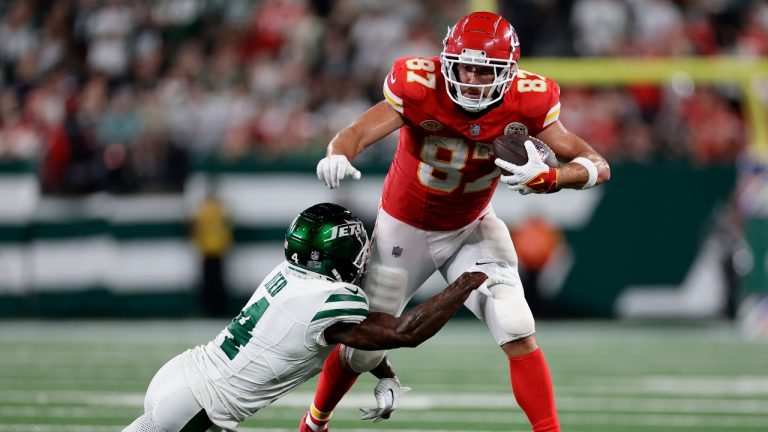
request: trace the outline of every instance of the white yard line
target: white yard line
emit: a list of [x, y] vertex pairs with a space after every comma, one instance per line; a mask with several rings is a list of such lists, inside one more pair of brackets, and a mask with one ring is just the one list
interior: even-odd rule
[[[0, 432], [115, 432], [116, 426], [86, 425], [61, 425], [39, 424], [32, 425], [24, 424], [12, 424], [4, 425], [0, 424]], [[295, 432], [296, 428], [287, 428], [239, 427], [238, 432]], [[423, 429], [391, 429], [383, 428], [377, 425], [375, 429], [378, 432], [424, 432]], [[435, 429], [430, 429], [429, 432], [498, 432], [491, 430], [488, 431], [479, 429], [464, 430], [456, 429], [447, 429], [443, 430]], [[361, 429], [335, 428], [338, 430], [343, 430], [347, 432], [370, 432], [374, 429]], [[508, 432], [525, 432], [529, 429], [515, 429]]]
[[[663, 413], [674, 413], [763, 414], [768, 413], [768, 400], [760, 399], [689, 398], [669, 397], [654, 398], [640, 397], [601, 397], [591, 396], [581, 397], [559, 396], [556, 400], [561, 411]], [[5, 391], [0, 394], [0, 403], [14, 403], [13, 407], [0, 407], [0, 414], [7, 415], [32, 416], [44, 413], [53, 414], [57, 411], [67, 412], [74, 417], [76, 412], [88, 410], [88, 407], [71, 407], [63, 406], [52, 407], [48, 405], [89, 405], [96, 408], [91, 411], [97, 411], [105, 406], [120, 407], [142, 407], [144, 395], [136, 393], [96, 393], [84, 391], [39, 392], [31, 391]], [[455, 394], [414, 392], [401, 400], [400, 410], [422, 410], [442, 408], [471, 409], [503, 409], [517, 406], [512, 393], [467, 393]], [[275, 407], [306, 407], [314, 394], [310, 392], [296, 392], [285, 396], [272, 405]], [[340, 405], [342, 409], [355, 409], [361, 406], [368, 406], [374, 403], [373, 396], [366, 394], [353, 393], [346, 396]]]
[[[754, 428], [768, 428], [768, 416], [718, 416], [630, 414], [626, 413], [608, 414], [582, 413], [565, 413], [560, 415], [561, 422], [565, 424], [584, 425], [645, 426], [671, 428], [688, 428], [701, 427], [731, 429]], [[433, 423], [458, 421], [465, 422], [470, 422], [479, 426], [485, 424], [503, 424], [512, 422], [509, 414], [501, 414], [490, 415], [483, 413], [469, 415], [457, 413], [457, 418], [446, 417], [444, 413], [410, 413], [400, 416], [400, 421], [407, 421], [415, 426], [419, 422]], [[0, 425], [0, 432], [46, 432], [50, 431], [63, 432], [103, 432], [115, 430], [115, 426], [87, 425], [67, 425], [38, 423], [33, 425], [25, 424], [14, 424]], [[244, 431], [279, 431], [296, 429], [266, 428], [254, 428], [244, 427], [237, 430]], [[422, 429], [383, 429], [377, 425], [376, 430], [380, 432], [398, 431], [400, 432], [417, 431]], [[356, 431], [369, 431], [372, 429], [349, 429], [336, 426], [335, 430]], [[264, 420], [274, 420], [275, 416], [262, 416]], [[514, 416], [520, 419], [513, 423], [520, 423], [524, 421], [521, 416]], [[472, 432], [482, 432], [480, 428], [473, 428]], [[446, 428], [445, 432], [450, 431], [455, 432], [460, 430]], [[258, 413], [254, 419], [258, 424]]]

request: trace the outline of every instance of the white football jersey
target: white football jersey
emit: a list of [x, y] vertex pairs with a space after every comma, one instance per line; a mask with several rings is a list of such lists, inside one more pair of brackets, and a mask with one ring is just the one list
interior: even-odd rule
[[360, 323], [368, 315], [368, 300], [361, 288], [351, 284], [330, 281], [314, 273], [306, 272], [283, 261], [266, 277], [239, 314], [212, 342], [186, 351], [183, 355], [185, 362], [185, 374], [195, 396], [216, 425], [233, 431], [237, 424], [309, 379], [321, 371], [324, 360], [331, 350], [324, 338], [324, 329], [337, 322]]

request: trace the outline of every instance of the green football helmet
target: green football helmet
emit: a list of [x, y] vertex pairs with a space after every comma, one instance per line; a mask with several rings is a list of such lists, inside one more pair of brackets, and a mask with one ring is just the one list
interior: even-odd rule
[[312, 206], [300, 213], [294, 220], [286, 233], [284, 246], [285, 258], [291, 264], [306, 270], [323, 275], [333, 280], [351, 283], [357, 283], [364, 270], [369, 254], [369, 240], [362, 222], [345, 208], [334, 203], [323, 203]]

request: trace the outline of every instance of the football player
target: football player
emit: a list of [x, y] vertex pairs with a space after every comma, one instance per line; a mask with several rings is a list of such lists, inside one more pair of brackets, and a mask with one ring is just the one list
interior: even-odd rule
[[[527, 304], [517, 268], [517, 257], [507, 229], [489, 204], [498, 181], [522, 193], [553, 193], [563, 188], [587, 189], [610, 179], [609, 165], [588, 143], [566, 129], [560, 121], [559, 87], [553, 80], [518, 68], [520, 45], [514, 29], [503, 17], [487, 12], [474, 12], [460, 19], [447, 33], [439, 58], [406, 57], [397, 60], [383, 82], [384, 99], [338, 133], [328, 145], [327, 154], [317, 165], [317, 177], [332, 190], [345, 178], [360, 179], [361, 173], [350, 164], [360, 152], [399, 128], [399, 142], [384, 185], [376, 223], [370, 268], [363, 286], [370, 301], [371, 309], [398, 315], [421, 284], [436, 270], [450, 283], [476, 262], [490, 263], [490, 297], [475, 291], [465, 304], [487, 327], [508, 358], [512, 388], [515, 398], [528, 417], [534, 431], [559, 431], [550, 371], [535, 338], [534, 319]], [[299, 426], [302, 431], [327, 429], [327, 418], [358, 375], [335, 372], [333, 382], [322, 377], [333, 367], [326, 363], [307, 420]], [[533, 144], [527, 141], [528, 162], [520, 166], [495, 158], [491, 143], [495, 137], [514, 133], [535, 136], [547, 143], [563, 163], [552, 169], [538, 158]], [[348, 349], [345, 354], [353, 371], [360, 374], [379, 364], [385, 353]], [[501, 177], [498, 166], [511, 173]]]
[[[486, 275], [480, 271], [465, 274], [440, 294], [398, 318], [382, 313], [370, 313], [367, 296], [356, 284], [365, 267], [369, 250], [368, 237], [361, 221], [344, 208], [334, 204], [319, 204], [305, 210], [293, 221], [285, 237], [285, 259], [261, 283], [238, 316], [209, 343], [188, 350], [172, 359], [157, 372], [149, 385], [144, 402], [145, 413], [123, 430], [138, 432], [194, 432], [234, 430], [239, 423], [317, 374], [334, 346], [340, 343], [362, 350], [378, 350], [406, 346], [416, 346], [437, 332], [457, 310], [472, 291], [486, 281]], [[374, 393], [380, 408], [364, 410], [364, 418], [378, 420], [383, 412], [396, 404], [395, 395], [387, 393], [389, 388], [401, 388], [387, 362], [383, 361], [377, 368], [380, 380]], [[344, 356], [333, 355], [327, 362], [335, 369], [347, 369]]]

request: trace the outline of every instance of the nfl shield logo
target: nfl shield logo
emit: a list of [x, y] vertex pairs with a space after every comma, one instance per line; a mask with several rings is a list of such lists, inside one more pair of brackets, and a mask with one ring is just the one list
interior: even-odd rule
[[471, 136], [478, 136], [480, 133], [480, 126], [476, 124], [471, 124], [469, 127], [469, 132]]
[[317, 251], [312, 251], [310, 256], [311, 258], [311, 260], [316, 261], [319, 259], [320, 255], [321, 254]]
[[392, 256], [397, 258], [401, 257], [403, 250], [402, 248], [398, 246], [394, 246], [392, 250]]

